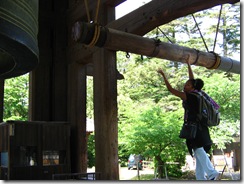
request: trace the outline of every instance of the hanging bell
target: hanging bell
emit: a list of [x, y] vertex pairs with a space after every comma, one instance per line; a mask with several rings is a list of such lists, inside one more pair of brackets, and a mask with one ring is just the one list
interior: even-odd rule
[[38, 0], [1, 0], [0, 3], [0, 78], [4, 79], [19, 76], [29, 72], [37, 66], [38, 62], [39, 54], [37, 37], [38, 31]]

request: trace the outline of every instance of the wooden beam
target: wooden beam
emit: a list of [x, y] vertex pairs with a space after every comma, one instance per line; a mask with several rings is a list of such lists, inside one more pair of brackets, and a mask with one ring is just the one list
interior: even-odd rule
[[93, 55], [94, 73], [94, 112], [95, 134], [95, 144], [96, 162], [95, 166], [96, 172], [101, 173], [101, 180], [119, 180], [118, 159], [118, 124], [117, 119], [118, 115], [117, 102], [117, 89], [116, 66], [116, 52], [104, 49], [100, 49]]
[[[119, 180], [118, 159], [118, 120], [117, 97], [117, 86], [116, 63], [116, 52], [104, 49], [100, 49], [93, 54], [93, 67], [94, 95], [94, 113], [95, 135], [95, 166], [96, 172], [102, 173], [100, 179], [105, 180]], [[108, 6], [104, 6], [100, 11], [101, 15], [100, 19], [104, 25], [111, 21], [115, 20], [115, 8]]]
[[[210, 0], [195, 0], [191, 1], [187, 0], [180, 0], [176, 1], [168, 0], [152, 0], [152, 1], [144, 5], [119, 19], [112, 21], [106, 25], [106, 27], [115, 29], [139, 35], [143, 35], [161, 25], [166, 24], [173, 20], [178, 18], [189, 14], [216, 6], [220, 4], [231, 3], [235, 3], [240, 1], [236, 0], [218, 0], [214, 1]], [[88, 62], [82, 64], [90, 63], [90, 60], [83, 58], [88, 58], [98, 49], [93, 47], [84, 47], [84, 45], [79, 45], [75, 44], [71, 40], [69, 43], [70, 47], [68, 47], [68, 52], [72, 54], [69, 55], [72, 57], [70, 61], [75, 61], [80, 63], [86, 61]], [[67, 27], [71, 28], [75, 20], [77, 20], [81, 13], [82, 12], [77, 10], [85, 7], [80, 5], [72, 6], [69, 11], [71, 15], [69, 17], [76, 17], [76, 19], [70, 18], [68, 22], [69, 26]], [[70, 29], [69, 35], [72, 34]], [[74, 13], [79, 11], [79, 14]]]
[[87, 90], [86, 83], [86, 67], [76, 63], [68, 64], [68, 121], [71, 125], [71, 137], [70, 135], [71, 143], [71, 173], [79, 173], [83, 172], [83, 173], [87, 171], [87, 151], [86, 128], [86, 88]]
[[107, 0], [106, 3], [106, 4], [110, 6], [115, 7], [122, 3], [126, 1], [127, 0]]
[[4, 98], [4, 79], [0, 79], [0, 122], [3, 122], [3, 112]]
[[215, 6], [228, 3], [234, 4], [233, 3], [241, 2], [238, 0], [153, 0], [146, 4], [126, 15], [114, 21], [107, 24], [106, 27], [131, 33], [139, 35], [144, 35], [152, 30], [158, 26], [166, 24], [175, 19], [189, 15], [202, 10], [208, 9]]
[[[78, 22], [73, 26], [73, 37], [74, 41], [81, 43], [87, 44], [91, 44], [94, 39], [94, 35], [98, 37], [96, 43], [92, 43], [96, 46], [103, 47], [110, 50], [119, 51], [119, 50], [147, 56], [161, 58], [173, 61], [181, 62], [185, 63], [188, 59], [192, 64], [205, 67], [209, 69], [217, 69], [229, 72], [236, 73], [240, 73], [240, 62], [231, 59], [220, 57], [213, 53], [207, 52], [198, 51], [198, 50], [173, 44], [162, 42], [152, 39], [116, 30], [103, 27], [98, 28], [99, 26], [95, 24], [90, 24]], [[97, 35], [95, 34], [95, 30], [99, 30]], [[85, 32], [82, 30], [90, 30]], [[92, 38], [91, 35], [86, 34], [88, 33], [92, 34]]]

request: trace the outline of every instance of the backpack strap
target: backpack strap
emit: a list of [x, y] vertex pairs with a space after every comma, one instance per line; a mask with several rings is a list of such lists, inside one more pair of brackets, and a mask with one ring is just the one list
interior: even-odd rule
[[199, 126], [200, 131], [202, 128], [201, 120], [202, 118], [202, 113], [203, 101], [203, 97], [201, 92], [199, 91], [194, 90], [194, 91], [191, 92], [191, 94], [192, 94], [198, 98], [198, 104], [199, 102], [198, 106], [197, 121], [197, 122]]

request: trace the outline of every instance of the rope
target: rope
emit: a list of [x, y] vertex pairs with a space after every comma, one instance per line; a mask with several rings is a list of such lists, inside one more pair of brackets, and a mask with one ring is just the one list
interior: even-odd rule
[[227, 73], [232, 70], [233, 66], [233, 60], [230, 58], [229, 58], [231, 62], [231, 66], [227, 72], [226, 70]]
[[89, 24], [91, 21], [90, 17], [88, 4], [87, 0], [84, 0], [86, 11]]
[[217, 69], [219, 66], [221, 62], [221, 58], [217, 53], [211, 52], [209, 53], [213, 53], [215, 56], [215, 60], [216, 60], [214, 64], [210, 67], [205, 67], [208, 69]]
[[99, 12], [100, 0], [98, 0], [97, 4], [95, 17], [94, 22], [97, 23], [98, 13]]
[[159, 47], [158, 46], [160, 45], [161, 41], [158, 39], [153, 39], [155, 44], [155, 46], [153, 51], [151, 55], [149, 56], [152, 57], [156, 57], [158, 55], [159, 51]]
[[92, 41], [89, 43], [88, 47], [91, 47], [95, 45], [100, 35], [100, 31], [101, 27], [96, 23], [93, 25], [95, 25], [95, 29]]
[[[101, 27], [97, 24], [98, 14], [99, 12], [100, 0], [98, 0], [97, 3], [97, 5], [95, 15], [94, 22], [93, 20], [95, 27], [94, 34], [92, 40], [88, 45], [88, 47], [91, 47], [95, 45], [98, 40], [100, 35], [100, 31]], [[88, 19], [88, 22], [91, 23], [91, 21], [90, 17], [88, 4], [87, 0], [84, 0], [86, 11]]]
[[197, 56], [195, 60], [192, 64], [193, 65], [195, 65], [197, 62], [199, 58], [199, 50], [195, 49], [196, 53], [197, 51]]
[[214, 52], [216, 44], [217, 37], [219, 29], [219, 25], [222, 11], [222, 5], [221, 5], [219, 13], [218, 21], [216, 31], [215, 39], [213, 48], [213, 52]]
[[[89, 24], [91, 21], [90, 15], [89, 12], [89, 8], [87, 0], [84, 0], [86, 11]], [[97, 3], [97, 5], [95, 15], [94, 22], [97, 23], [98, 16], [100, 3], [100, 0], [98, 0]]]
[[158, 31], [159, 29], [161, 33], [167, 38], [170, 43], [173, 43], [167, 35], [158, 27], [157, 26]]
[[207, 51], [208, 52], [209, 52], [208, 48], [202, 34], [199, 28], [198, 23], [197, 23], [195, 18], [193, 14], [192, 15], [192, 16], [194, 20], [199, 32], [204, 43], [205, 47]]

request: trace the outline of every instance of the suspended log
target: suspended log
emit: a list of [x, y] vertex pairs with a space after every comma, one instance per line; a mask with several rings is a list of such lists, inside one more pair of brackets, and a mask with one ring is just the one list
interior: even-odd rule
[[34, 0], [30, 0], [28, 1], [0, 1], [0, 78], [4, 79], [22, 75], [34, 69], [35, 66], [37, 66], [39, 53], [37, 40], [38, 26], [38, 1]]
[[159, 58], [185, 63], [188, 59], [192, 65], [200, 66], [205, 67], [209, 69], [216, 69], [228, 72], [240, 74], [240, 62], [229, 58], [219, 56], [218, 54], [210, 52], [205, 52], [190, 48], [168, 43], [162, 42], [158, 40], [148, 38], [108, 28], [95, 24], [91, 24], [78, 21], [72, 26], [72, 39], [76, 42], [88, 45], [88, 47], [96, 46], [99, 47], [103, 47], [110, 50], [119, 51], [123, 51], [142, 55]]

